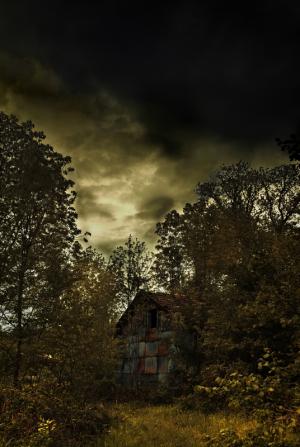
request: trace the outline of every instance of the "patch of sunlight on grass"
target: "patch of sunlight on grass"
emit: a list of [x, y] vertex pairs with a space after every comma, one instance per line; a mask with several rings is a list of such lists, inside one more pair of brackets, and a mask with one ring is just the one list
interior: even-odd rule
[[250, 420], [238, 415], [219, 413], [211, 415], [205, 415], [196, 411], [183, 411], [175, 405], [147, 406], [142, 407], [126, 404], [114, 406], [112, 411], [115, 416], [121, 418], [121, 422], [112, 427], [106, 437], [98, 442], [97, 447], [201, 447], [205, 435], [211, 435], [215, 434], [224, 428], [235, 429], [241, 437], [249, 430], [254, 428], [256, 424], [254, 420]]

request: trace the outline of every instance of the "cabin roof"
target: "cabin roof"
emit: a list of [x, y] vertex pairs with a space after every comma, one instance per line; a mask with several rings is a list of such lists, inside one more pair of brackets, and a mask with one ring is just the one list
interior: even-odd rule
[[119, 320], [117, 324], [119, 328], [123, 326], [127, 322], [129, 313], [134, 307], [140, 303], [145, 302], [152, 303], [158, 308], [167, 312], [179, 310], [184, 305], [188, 303], [187, 297], [177, 294], [170, 294], [158, 292], [152, 292], [141, 290], [137, 294]]

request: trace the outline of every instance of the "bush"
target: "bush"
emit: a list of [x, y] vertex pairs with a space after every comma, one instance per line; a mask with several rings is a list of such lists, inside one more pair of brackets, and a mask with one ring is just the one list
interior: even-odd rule
[[230, 409], [252, 413], [255, 412], [255, 416], [261, 419], [272, 418], [284, 415], [291, 411], [295, 411], [299, 405], [297, 394], [298, 387], [292, 379], [291, 373], [288, 367], [284, 367], [268, 349], [265, 349], [263, 356], [258, 360], [256, 373], [250, 373], [246, 374], [237, 370], [226, 374], [224, 377], [218, 376], [214, 379], [214, 386], [198, 385], [194, 386], [194, 393], [190, 394], [187, 398], [183, 399], [183, 405], [187, 408], [197, 408], [203, 411], [208, 412], [223, 409]]
[[53, 447], [73, 445], [80, 446], [86, 446], [88, 441], [104, 431], [109, 424], [110, 420], [102, 405], [94, 405], [80, 404], [62, 390], [50, 388], [46, 390], [34, 387], [19, 390], [11, 388], [1, 388], [0, 393], [0, 438], [9, 445], [29, 447]]
[[206, 412], [212, 412], [222, 409], [227, 409], [252, 414], [260, 424], [254, 431], [250, 431], [242, 438], [238, 436], [236, 432], [229, 430], [223, 430], [216, 436], [206, 438], [206, 447], [290, 447], [299, 445], [287, 439], [287, 433], [300, 432], [300, 416], [299, 399], [300, 391], [295, 378], [298, 372], [291, 367], [282, 365], [270, 350], [265, 349], [264, 353], [258, 361], [256, 373], [243, 374], [239, 371], [230, 372], [221, 377], [215, 377], [213, 386], [198, 385], [194, 386], [194, 393], [183, 399], [182, 404], [185, 408], [196, 409]]
[[207, 437], [205, 445], [208, 447], [296, 447], [295, 443], [286, 439], [286, 430], [279, 424], [267, 427], [263, 426], [258, 427], [257, 429], [249, 432], [245, 437], [241, 438], [233, 430], [221, 430], [217, 436]]

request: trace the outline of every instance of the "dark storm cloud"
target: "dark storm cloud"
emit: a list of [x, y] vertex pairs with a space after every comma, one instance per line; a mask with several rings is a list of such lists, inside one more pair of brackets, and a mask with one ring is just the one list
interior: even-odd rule
[[32, 97], [42, 97], [47, 100], [49, 97], [58, 95], [63, 93], [61, 82], [51, 69], [46, 69], [37, 61], [27, 58], [19, 58], [0, 50], [0, 62], [1, 82], [15, 92]]
[[[264, 1], [245, 2], [238, 7], [235, 2], [161, 2], [159, 6], [149, 2], [136, 5], [130, 2], [73, 2], [69, 5], [61, 2], [46, 2], [42, 14], [37, 2], [24, 2], [17, 5], [12, 2], [6, 2], [6, 14], [2, 15], [0, 37], [5, 38], [11, 51], [29, 54], [54, 68], [72, 91], [87, 91], [99, 84], [126, 103], [131, 103], [139, 119], [145, 126], [149, 142], [157, 144], [170, 156], [175, 155], [186, 149], [183, 143], [187, 135], [197, 132], [203, 135], [216, 135], [227, 140], [254, 141], [268, 141], [278, 135], [284, 135], [297, 128], [300, 120], [298, 42], [300, 10], [296, 1]], [[7, 39], [8, 31], [11, 39]]]
[[[212, 136], [205, 138], [192, 133], [183, 139], [181, 145], [185, 149], [176, 155], [164, 152], [158, 142], [148, 138], [148, 129], [138, 119], [136, 111], [132, 106], [122, 102], [105, 91], [97, 89], [91, 94], [72, 94], [58, 75], [47, 67], [32, 59], [28, 59], [25, 63], [31, 67], [24, 73], [31, 73], [27, 77], [23, 74], [18, 85], [12, 79], [0, 77], [0, 97], [1, 109], [17, 114], [21, 119], [32, 119], [39, 129], [43, 129], [47, 136], [47, 140], [56, 149], [72, 156], [75, 169], [74, 178], [78, 193], [77, 208], [79, 215], [79, 224], [83, 231], [90, 231], [92, 235], [91, 242], [106, 253], [118, 244], [124, 242], [130, 233], [153, 244], [155, 243], [155, 225], [171, 207], [180, 209], [186, 201], [194, 200], [193, 189], [198, 181], [205, 180], [209, 174], [223, 163], [240, 160], [240, 146]], [[262, 160], [262, 152], [265, 156], [264, 165], [275, 158], [263, 147], [257, 147], [253, 152], [258, 160], [248, 150], [246, 158], [253, 162]], [[30, 89], [35, 90], [35, 83], [39, 84], [38, 91], [48, 91], [46, 103], [44, 95], [30, 95]], [[10, 58], [6, 58], [8, 69], [11, 59], [13, 66], [23, 66], [22, 58], [19, 63]], [[52, 85], [57, 85], [60, 93], [53, 89]], [[21, 87], [24, 82], [26, 89]]]
[[82, 186], [78, 194], [77, 198], [76, 207], [81, 218], [84, 219], [92, 215], [96, 215], [100, 218], [104, 218], [110, 221], [116, 220], [113, 214], [112, 206], [111, 208], [108, 204], [99, 203], [99, 198], [101, 201], [101, 197], [97, 190], [94, 186], [88, 187], [84, 187]]
[[96, 248], [97, 248], [103, 253], [108, 256], [109, 256], [116, 247], [124, 245], [124, 244], [127, 240], [127, 238], [123, 239], [115, 239], [112, 241], [103, 241], [97, 244], [96, 243]]
[[105, 1], [99, 2], [52, 2], [33, 2], [3, 2], [0, 19], [0, 108], [17, 114], [21, 119], [32, 119], [46, 134], [50, 143], [58, 150], [71, 155], [76, 169], [74, 176], [78, 192], [77, 207], [83, 229], [92, 231], [94, 243], [106, 252], [116, 245], [125, 241], [129, 233], [154, 243], [155, 222], [172, 208], [180, 209], [186, 201], [194, 200], [193, 188], [222, 164], [245, 159], [256, 165], [271, 165], [281, 161], [282, 155], [273, 143], [275, 136], [284, 137], [297, 130], [300, 122], [300, 85], [298, 47], [300, 10], [297, 2], [243, 2], [239, 9], [231, 2], [221, 3], [213, 0], [201, 2], [191, 1], [183, 2], [165, 1], [156, 6], [151, 2], [142, 2], [138, 5], [128, 2]]
[[152, 219], [156, 222], [162, 219], [167, 212], [170, 211], [175, 204], [174, 198], [167, 196], [159, 196], [147, 200], [143, 202], [140, 206], [141, 212], [137, 213], [135, 217], [143, 219]]

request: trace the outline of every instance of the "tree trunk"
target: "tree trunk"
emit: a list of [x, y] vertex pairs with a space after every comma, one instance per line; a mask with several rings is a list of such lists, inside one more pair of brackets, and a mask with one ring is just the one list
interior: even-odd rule
[[13, 382], [15, 387], [18, 388], [20, 387], [20, 374], [22, 362], [23, 333], [23, 302], [24, 280], [26, 268], [26, 255], [24, 260], [24, 256], [23, 258], [20, 270], [19, 277], [18, 293], [16, 307], [16, 315], [17, 319], [16, 336], [17, 336], [16, 343], [16, 353], [14, 369], [14, 375]]

